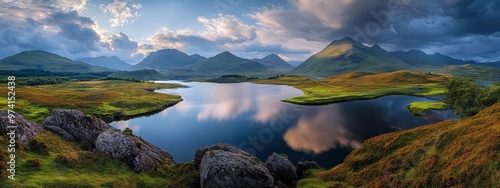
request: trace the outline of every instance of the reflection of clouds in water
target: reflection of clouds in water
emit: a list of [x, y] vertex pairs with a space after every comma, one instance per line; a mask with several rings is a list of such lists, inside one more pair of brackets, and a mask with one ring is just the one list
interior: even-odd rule
[[165, 110], [159, 114], [163, 117], [169, 117], [173, 110], [178, 114], [190, 114], [197, 113], [196, 117], [198, 121], [203, 121], [211, 119], [221, 121], [233, 119], [241, 116], [246, 113], [252, 113], [247, 116], [260, 123], [267, 123], [275, 119], [284, 108], [284, 104], [280, 99], [301, 95], [301, 91], [288, 86], [264, 85], [260, 85], [249, 83], [227, 84], [203, 83], [185, 83], [182, 85], [188, 85], [192, 87], [173, 90], [159, 90], [163, 93], [174, 94], [182, 96], [184, 100], [173, 107]]
[[278, 99], [268, 97], [270, 96], [260, 95], [256, 101], [256, 109], [257, 107], [256, 114], [252, 118], [261, 123], [265, 123], [269, 122], [272, 118], [277, 116], [284, 107], [283, 105], [285, 105]]
[[130, 120], [125, 120], [127, 121], [118, 121], [117, 124], [119, 129], [123, 131], [124, 129], [128, 127], [130, 129], [134, 132], [134, 134], [138, 133], [140, 129], [140, 125], [130, 125]]
[[247, 111], [252, 107], [251, 97], [246, 95], [252, 94], [248, 84], [244, 84], [230, 85], [231, 84], [212, 84], [212, 87], [207, 88], [203, 91], [198, 94], [203, 95], [202, 100], [204, 100], [203, 105], [200, 112], [197, 117], [199, 121], [210, 119], [215, 119], [220, 121], [234, 118]]
[[284, 135], [284, 139], [291, 148], [297, 151], [300, 151], [317, 154], [327, 151], [338, 146], [343, 147], [349, 147], [356, 148], [360, 146], [361, 142], [354, 138], [354, 135], [347, 130], [344, 126], [343, 118], [339, 115], [338, 107], [334, 105], [324, 107], [330, 109], [321, 109], [313, 115], [301, 116], [296, 126], [289, 129]]

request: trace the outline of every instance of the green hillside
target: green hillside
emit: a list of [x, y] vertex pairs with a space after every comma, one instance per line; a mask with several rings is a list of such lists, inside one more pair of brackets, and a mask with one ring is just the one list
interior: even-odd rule
[[467, 64], [465, 65], [455, 65], [449, 66], [436, 70], [433, 71], [438, 72], [440, 72], [450, 74], [457, 76], [471, 78], [483, 80], [485, 79], [490, 80], [496, 80], [500, 79], [500, 68], [491, 66], [484, 66], [476, 64]]
[[99, 57], [91, 58], [87, 58], [77, 59], [76, 61], [82, 62], [95, 66], [99, 66], [108, 68], [112, 69], [121, 70], [126, 70], [132, 66], [132, 65], [129, 64], [120, 59], [115, 56], [111, 57], [107, 57], [101, 56]]
[[298, 187], [500, 187], [500, 129], [500, 102], [485, 109], [475, 116], [461, 120], [451, 120], [403, 131], [386, 134], [372, 138], [366, 141], [358, 148], [349, 154], [343, 163], [327, 171], [314, 173], [310, 178], [301, 180]]
[[174, 49], [165, 49], [150, 53], [146, 58], [137, 64], [131, 67], [130, 70], [134, 70], [151, 69], [159, 71], [165, 71], [180, 67], [187, 66], [197, 62], [204, 58], [198, 55], [190, 56], [178, 50]]
[[374, 45], [373, 47], [368, 47], [350, 38], [346, 38], [334, 41], [321, 51], [315, 54], [294, 69], [293, 73], [302, 75], [313, 76], [329, 76], [356, 71], [377, 72], [387, 72], [404, 69], [408, 69], [411, 67], [404, 62], [392, 56], [378, 45]]
[[9, 70], [32, 69], [36, 69], [49, 71], [54, 72], [96, 72], [109, 71], [110, 69], [102, 67], [92, 66], [86, 63], [73, 61], [67, 58], [51, 53], [45, 51], [37, 50], [32, 51], [28, 51], [22, 52], [12, 56], [7, 57], [1, 60], [0, 61], [0, 70]]
[[188, 66], [187, 68], [191, 69], [195, 72], [200, 73], [212, 75], [237, 74], [245, 74], [260, 73], [268, 71], [265, 66], [257, 62], [246, 59], [241, 58], [234, 55], [229, 52], [225, 51], [225, 52], [219, 54], [215, 56], [199, 62], [195, 64]]
[[135, 71], [121, 71], [115, 72], [109, 75], [109, 77], [126, 78], [130, 79], [143, 80], [156, 80], [167, 79], [167, 76], [158, 72], [154, 70], [137, 70]]
[[281, 69], [288, 70], [293, 68], [294, 66], [291, 65], [282, 59], [282, 58], [275, 54], [271, 54], [261, 59], [252, 59], [252, 60], [262, 64], [272, 69]]
[[464, 61], [452, 58], [438, 53], [431, 55], [429, 55], [419, 50], [409, 50], [411, 51], [404, 52], [400, 51], [392, 52], [390, 54], [400, 59], [410, 65], [416, 68], [425, 67], [432, 67], [437, 68], [435, 67], [441, 68], [452, 65], [456, 65], [473, 64], [476, 62], [472, 61]]

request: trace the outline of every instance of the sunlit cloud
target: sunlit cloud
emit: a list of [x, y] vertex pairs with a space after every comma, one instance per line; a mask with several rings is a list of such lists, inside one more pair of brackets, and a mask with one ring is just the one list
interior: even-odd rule
[[112, 17], [109, 21], [111, 26], [115, 27], [120, 26], [122, 26], [130, 21], [132, 22], [134, 17], [135, 18], [139, 16], [138, 9], [142, 8], [142, 5], [138, 3], [132, 3], [127, 1], [113, 0], [115, 1], [106, 5], [102, 4], [99, 6], [103, 13], [108, 13], [112, 15]]

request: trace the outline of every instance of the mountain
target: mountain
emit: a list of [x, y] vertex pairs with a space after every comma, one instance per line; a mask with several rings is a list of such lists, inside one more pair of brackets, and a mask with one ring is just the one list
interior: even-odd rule
[[132, 65], [129, 64], [120, 59], [115, 56], [109, 57], [100, 56], [100, 57], [91, 58], [87, 58], [77, 59], [76, 61], [84, 62], [85, 63], [95, 66], [99, 66], [108, 68], [112, 69], [121, 70], [126, 70], [132, 66]]
[[370, 47], [365, 46], [361, 43], [350, 38], [347, 37], [343, 39], [334, 41], [321, 51], [313, 55], [297, 67], [293, 69], [293, 73], [311, 76], [329, 76], [356, 71], [375, 72], [387, 72], [404, 69], [408, 69], [411, 67], [408, 64], [393, 56], [388, 52], [377, 45]]
[[203, 57], [196, 55], [190, 56], [178, 50], [174, 49], [165, 49], [154, 52], [150, 53], [146, 58], [137, 64], [131, 67], [130, 70], [153, 69], [159, 71], [165, 71], [180, 67], [181, 67], [193, 64], [200, 60], [203, 60]]
[[411, 66], [414, 66], [415, 68], [424, 67], [436, 67], [440, 68], [452, 65], [456, 65], [475, 64], [475, 62], [473, 61], [465, 61], [452, 58], [448, 56], [437, 53], [433, 54], [434, 55], [429, 55], [419, 50], [411, 50], [406, 52], [400, 51], [390, 52], [390, 54], [405, 62]]
[[194, 54], [190, 56], [198, 61], [202, 60], [206, 60], [207, 58], [202, 56], [198, 54]]
[[194, 71], [194, 72], [213, 75], [234, 74], [243, 74], [260, 73], [268, 71], [264, 65], [254, 61], [238, 57], [234, 55], [229, 52], [225, 51], [215, 56], [191, 65], [186, 67]]
[[0, 70], [10, 70], [31, 69], [35, 69], [48, 71], [55, 72], [97, 72], [110, 71], [110, 69], [102, 67], [94, 66], [82, 62], [72, 61], [72, 60], [55, 54], [40, 50], [36, 50], [32, 51], [25, 51], [5, 58], [0, 61]]
[[281, 58], [277, 55], [273, 54], [271, 54], [261, 59], [253, 59], [251, 60], [262, 64], [272, 69], [291, 69], [294, 67], [288, 63]]

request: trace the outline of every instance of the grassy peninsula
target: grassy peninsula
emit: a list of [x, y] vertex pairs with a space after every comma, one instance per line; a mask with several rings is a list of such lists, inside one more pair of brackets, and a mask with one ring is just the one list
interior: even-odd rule
[[[145, 82], [139, 82], [119, 80], [100, 80], [98, 81], [68, 82], [51, 85], [27, 86], [18, 86], [16, 89], [16, 111], [27, 118], [36, 122], [41, 123], [53, 108], [59, 108], [76, 109], [100, 117], [118, 117], [138, 115], [154, 111], [160, 110], [177, 103], [183, 99], [179, 96], [152, 92], [155, 89], [168, 89], [182, 86], [178, 84], [164, 84]], [[0, 92], [7, 93], [7, 87], [2, 87]], [[1, 100], [0, 104], [6, 107], [6, 100]]]
[[381, 73], [355, 72], [321, 79], [313, 79], [297, 76], [279, 76], [267, 79], [261, 79], [253, 82], [261, 84], [275, 84], [292, 86], [303, 91], [305, 95], [283, 100], [283, 101], [297, 104], [308, 105], [319, 105], [353, 100], [370, 99], [388, 95], [399, 95], [431, 96], [444, 94], [446, 86], [449, 76], [424, 73], [412, 71], [395, 71], [397, 72]]
[[448, 106], [443, 102], [411, 102], [407, 107], [412, 114], [417, 115], [421, 114], [423, 111], [432, 109], [435, 110], [443, 110], [448, 108]]

